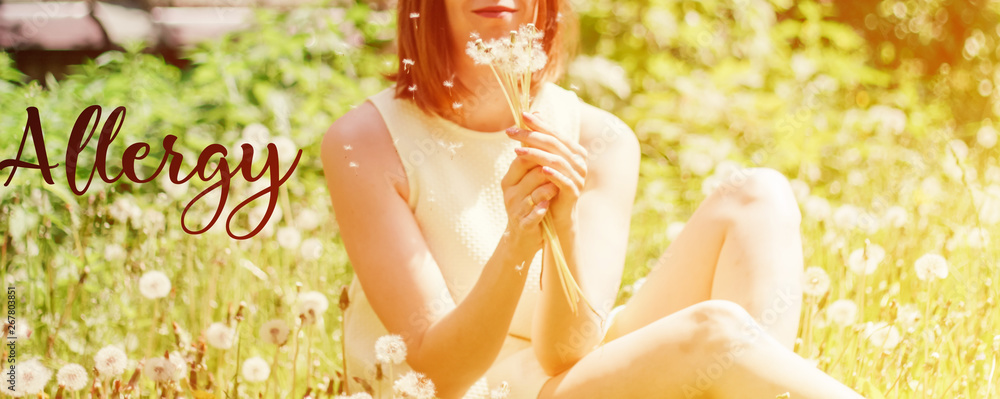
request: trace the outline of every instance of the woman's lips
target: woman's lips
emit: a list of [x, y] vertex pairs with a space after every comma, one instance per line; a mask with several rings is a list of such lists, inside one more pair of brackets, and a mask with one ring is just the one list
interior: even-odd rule
[[472, 11], [481, 17], [490, 18], [502, 18], [513, 14], [516, 10], [504, 7], [487, 7], [483, 8]]

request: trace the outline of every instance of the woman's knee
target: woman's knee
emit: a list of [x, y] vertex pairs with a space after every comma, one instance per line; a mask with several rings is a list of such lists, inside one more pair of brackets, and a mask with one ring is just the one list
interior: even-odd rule
[[[761, 212], [767, 212], [768, 218], [779, 218], [797, 226], [801, 223], [801, 215], [797, 201], [788, 179], [780, 172], [771, 168], [747, 168], [730, 176], [731, 184], [720, 187], [716, 194], [725, 196], [730, 201], [724, 201], [725, 205], [733, 208], [731, 213], [735, 219], [744, 216], [759, 216]], [[753, 208], [750, 212], [747, 208]]]
[[710, 355], [730, 351], [753, 340], [755, 332], [759, 332], [759, 328], [751, 315], [740, 305], [732, 301], [717, 299], [711, 299], [689, 306], [690, 319], [695, 325], [695, 338], [705, 355]]

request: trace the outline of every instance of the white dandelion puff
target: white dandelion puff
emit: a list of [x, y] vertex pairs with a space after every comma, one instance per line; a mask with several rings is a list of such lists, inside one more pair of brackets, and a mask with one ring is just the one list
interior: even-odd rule
[[29, 394], [36, 394], [44, 391], [46, 385], [52, 377], [52, 371], [47, 368], [36, 359], [32, 359], [22, 363], [16, 367], [15, 377], [15, 381], [23, 387], [23, 392]]
[[376, 359], [383, 364], [400, 364], [404, 362], [407, 354], [407, 347], [401, 336], [394, 334], [390, 334], [378, 338], [375, 344], [375, 349]]
[[72, 363], [64, 366], [59, 369], [56, 376], [57, 383], [65, 387], [71, 391], [77, 391], [86, 387], [88, 380], [86, 369], [78, 364]]
[[884, 259], [886, 253], [882, 247], [876, 244], [870, 244], [867, 249], [857, 249], [850, 254], [848, 261], [848, 268], [854, 273], [860, 275], [869, 275], [873, 274], [879, 265]]
[[824, 269], [820, 267], [813, 266], [806, 269], [803, 276], [803, 292], [808, 295], [815, 297], [821, 297], [827, 293], [830, 287], [830, 277]]
[[842, 327], [853, 325], [856, 321], [858, 312], [858, 308], [855, 302], [849, 299], [841, 299], [831, 303], [825, 310], [826, 320]]
[[98, 351], [94, 358], [95, 363], [95, 367], [102, 377], [115, 377], [121, 375], [127, 366], [128, 360], [127, 356], [123, 350], [113, 345], [109, 345]]
[[155, 299], [162, 298], [168, 295], [171, 290], [171, 280], [162, 272], [153, 270], [143, 274], [139, 281], [139, 290], [142, 295], [149, 299]]
[[127, 256], [127, 251], [120, 245], [116, 243], [110, 243], [105, 246], [104, 251], [104, 259], [109, 262], [113, 263], [124, 260]]
[[322, 293], [315, 291], [309, 291], [299, 295], [295, 308], [295, 314], [298, 316], [304, 316], [305, 324], [315, 324], [318, 320], [328, 308], [329, 304], [327, 298]]
[[286, 344], [289, 334], [289, 328], [286, 322], [280, 319], [274, 319], [265, 323], [261, 326], [259, 334], [270, 344], [280, 346]]
[[223, 323], [219, 322], [212, 323], [206, 330], [205, 334], [208, 344], [215, 348], [224, 350], [232, 347], [235, 339], [235, 330]]
[[932, 280], [936, 278], [943, 279], [947, 277], [949, 268], [947, 260], [943, 256], [936, 254], [930, 253], [922, 256], [915, 261], [914, 266], [918, 278], [922, 281]]
[[255, 356], [244, 361], [242, 368], [242, 375], [247, 381], [252, 383], [257, 382], [263, 382], [267, 380], [270, 373], [270, 368], [267, 362], [259, 356]]
[[287, 226], [278, 229], [276, 237], [279, 245], [283, 248], [288, 249], [297, 249], [301, 242], [301, 233], [294, 227]]
[[143, 368], [143, 373], [155, 382], [166, 382], [173, 381], [176, 376], [176, 366], [166, 358], [160, 357], [147, 359]]
[[303, 259], [309, 261], [316, 260], [320, 259], [323, 253], [323, 245], [321, 241], [317, 238], [313, 237], [305, 240], [300, 247], [300, 253]]
[[880, 322], [876, 323], [868, 322], [864, 331], [864, 335], [872, 344], [881, 348], [884, 350], [891, 350], [897, 346], [901, 341], [901, 334], [897, 328], [885, 322]]
[[436, 391], [433, 382], [423, 374], [415, 371], [410, 371], [394, 382], [393, 386], [394, 392], [404, 398], [425, 399], [434, 399]]

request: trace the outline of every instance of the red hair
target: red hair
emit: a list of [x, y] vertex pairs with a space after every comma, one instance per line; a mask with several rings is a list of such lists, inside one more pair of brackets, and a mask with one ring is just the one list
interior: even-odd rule
[[[471, 90], [453, 79], [451, 61], [454, 57], [450, 27], [448, 23], [444, 0], [399, 0], [397, 17], [398, 67], [397, 72], [385, 76], [390, 80], [396, 82], [396, 98], [411, 98], [419, 108], [430, 114], [444, 115], [453, 112], [452, 103], [458, 99], [473, 96]], [[543, 34], [543, 48], [549, 60], [543, 69], [533, 74], [531, 91], [534, 96], [541, 83], [557, 81], [562, 75], [570, 58], [576, 49], [577, 23], [575, 15], [570, 8], [568, 0], [538, 0], [536, 26]], [[444, 85], [444, 81], [452, 81], [453, 87], [449, 88]], [[404, 64], [403, 60], [414, 61], [414, 66]], [[416, 86], [418, 90], [408, 91], [410, 86]], [[419, 14], [419, 18], [409, 18], [414, 13]], [[442, 63], [435, 60], [447, 60]]]

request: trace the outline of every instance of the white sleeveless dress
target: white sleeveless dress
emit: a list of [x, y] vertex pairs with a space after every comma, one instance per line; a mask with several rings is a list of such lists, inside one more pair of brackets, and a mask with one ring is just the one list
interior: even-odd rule
[[[494, 251], [508, 222], [500, 182], [516, 155], [513, 150], [521, 143], [509, 138], [504, 131], [486, 133], [470, 130], [446, 119], [425, 114], [411, 100], [394, 98], [394, 88], [390, 87], [368, 98], [379, 111], [391, 136], [405, 172], [409, 187], [408, 203], [415, 216], [428, 247], [440, 269], [449, 291], [442, 295], [443, 311], [464, 299], [476, 282], [482, 269]], [[511, 389], [510, 399], [535, 399], [548, 377], [538, 362], [530, 342], [532, 318], [539, 296], [539, 281], [542, 251], [539, 251], [531, 263], [526, 284], [512, 320], [508, 335], [496, 360], [487, 373], [466, 393], [465, 398], [489, 398], [489, 392], [506, 380]], [[349, 288], [350, 305], [346, 312], [344, 336], [349, 375], [363, 378], [374, 384], [375, 363], [374, 344], [379, 337], [389, 334], [371, 307], [356, 276]], [[580, 124], [580, 101], [576, 94], [548, 82], [539, 91], [530, 109], [540, 111], [560, 134], [579, 142]], [[396, 378], [411, 369], [406, 363], [392, 367]], [[350, 378], [351, 392], [361, 392], [361, 387]], [[382, 389], [391, 389], [391, 382], [382, 381]]]

